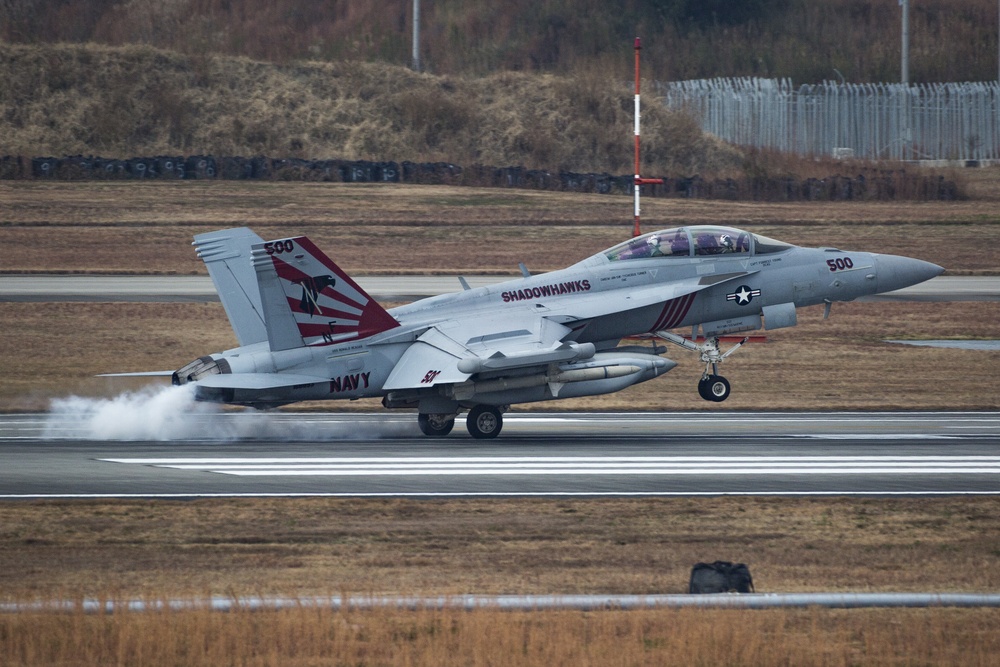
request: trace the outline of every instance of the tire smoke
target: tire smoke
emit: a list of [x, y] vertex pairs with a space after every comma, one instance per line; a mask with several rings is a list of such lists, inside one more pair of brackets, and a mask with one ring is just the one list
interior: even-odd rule
[[52, 400], [45, 430], [45, 438], [121, 440], [147, 440], [164, 441], [205, 437], [219, 437], [218, 433], [204, 433], [207, 421], [203, 418], [219, 412], [214, 405], [195, 402], [195, 384], [179, 386], [153, 385], [137, 391], [126, 392], [114, 398], [91, 398], [74, 396]]
[[301, 415], [279, 412], [263, 412], [249, 408], [239, 411], [224, 411], [219, 405], [195, 401], [195, 383], [178, 386], [151, 385], [140, 390], [125, 392], [114, 398], [94, 398], [74, 396], [52, 400], [42, 436], [47, 439], [133, 441], [229, 441], [246, 440], [287, 442], [406, 437], [416, 434], [416, 423], [411, 414], [400, 420], [381, 414], [376, 418], [354, 414], [336, 415]]

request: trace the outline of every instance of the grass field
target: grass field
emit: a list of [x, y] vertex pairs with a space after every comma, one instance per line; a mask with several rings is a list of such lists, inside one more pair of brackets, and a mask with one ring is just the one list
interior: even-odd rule
[[[6, 248], [33, 248], [33, 252], [5, 252], [0, 269], [5, 272], [206, 273], [190, 248], [191, 235], [230, 226], [250, 226], [269, 239], [306, 233], [349, 273], [501, 272], [516, 276], [521, 260], [534, 272], [559, 269], [628, 238], [632, 230], [631, 199], [625, 196], [440, 186], [249, 182], [62, 182], [0, 181], [0, 239]], [[985, 169], [967, 176], [973, 199], [956, 202], [835, 202], [767, 203], [644, 198], [643, 205], [644, 230], [687, 224], [721, 224], [742, 227], [796, 244], [903, 254], [937, 262], [954, 274], [1000, 272], [1000, 177], [1000, 169]]]
[[[1000, 585], [1000, 506], [995, 498], [853, 499], [702, 498], [623, 500], [254, 500], [34, 502], [0, 504], [0, 600], [95, 597], [112, 599], [215, 595], [540, 593], [684, 593], [691, 565], [699, 560], [730, 559], [749, 563], [758, 591], [996, 591]], [[214, 612], [0, 615], [0, 652], [6, 665], [397, 665], [728, 665], [997, 664], [999, 611], [958, 609], [725, 611], [679, 610], [562, 612], [446, 611], [343, 611], [296, 609], [277, 612]]]
[[322, 610], [294, 609], [275, 613], [246, 611], [223, 614], [201, 611], [149, 615], [119, 614], [103, 616], [31, 615], [0, 617], [0, 646], [10, 667], [35, 667], [41, 665], [163, 666], [272, 665], [307, 667], [322, 665], [426, 665], [435, 667], [509, 665], [529, 667], [578, 666], [700, 666], [820, 665], [829, 666], [885, 665], [995, 666], [1000, 640], [995, 628], [1000, 616], [996, 610], [941, 609], [937, 610], [779, 611], [703, 611], [683, 610], [567, 612], [417, 611], [334, 612]]
[[[0, 503], [0, 599], [292, 593], [467, 593], [682, 592], [695, 561], [725, 559], [748, 562], [760, 591], [996, 591], [1000, 585], [1000, 501], [988, 497], [899, 500], [737, 498], [542, 501], [258, 500]], [[39, 614], [0, 617], [0, 664], [258, 664], [307, 665], [330, 664], [602, 664], [996, 664], [996, 612], [968, 610], [739, 612], [695, 611], [506, 613], [398, 612], [335, 613], [292, 609], [288, 612], [79, 615]], [[518, 260], [537, 271], [562, 267], [628, 237], [628, 198], [501, 190], [262, 183], [154, 184], [0, 182], [0, 272], [203, 273], [189, 245], [192, 233], [247, 223], [266, 237], [305, 232], [351, 273], [515, 272]], [[800, 312], [800, 326], [774, 332], [736, 355], [725, 367], [735, 389], [725, 409], [997, 409], [1000, 392], [999, 353], [913, 348], [884, 344], [884, 338], [1000, 338], [996, 304], [836, 303], [829, 321], [816, 309]], [[2, 303], [0, 410], [44, 410], [53, 396], [114, 394], [119, 388], [91, 377], [98, 372], [170, 368], [235, 343], [219, 304]], [[793, 242], [905, 254], [941, 263], [952, 273], [1000, 272], [1000, 215], [995, 178], [985, 169], [972, 184], [976, 199], [945, 204], [775, 204], [650, 200], [644, 206], [648, 229], [698, 221], [731, 224]], [[682, 365], [663, 378], [612, 396], [551, 404], [556, 409], [714, 409], [695, 395], [696, 359], [675, 354]]]
[[466, 594], [684, 593], [693, 563], [721, 559], [748, 563], [759, 592], [890, 591], [976, 592], [1000, 590], [1000, 501], [994, 498], [851, 498], [795, 499], [765, 498], [396, 500], [390, 499], [212, 499], [189, 501], [55, 501], [0, 504], [0, 599], [97, 596], [142, 597], [189, 595], [291, 595], [355, 593]]

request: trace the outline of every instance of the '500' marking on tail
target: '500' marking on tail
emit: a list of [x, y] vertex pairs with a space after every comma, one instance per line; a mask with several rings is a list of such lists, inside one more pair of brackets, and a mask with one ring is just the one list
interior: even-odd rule
[[264, 250], [269, 255], [287, 253], [293, 252], [295, 246], [292, 240], [284, 240], [284, 241], [268, 242], [264, 244]]

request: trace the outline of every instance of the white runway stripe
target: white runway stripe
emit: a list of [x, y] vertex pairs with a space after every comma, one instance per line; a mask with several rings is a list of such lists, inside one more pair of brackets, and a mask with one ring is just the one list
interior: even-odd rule
[[825, 456], [805, 457], [783, 456], [743, 457], [698, 457], [477, 457], [275, 458], [129, 458], [101, 459], [106, 462], [218, 473], [239, 476], [384, 476], [591, 475], [818, 475], [841, 474], [864, 475], [923, 474], [1000, 474], [1000, 456], [858, 456]]

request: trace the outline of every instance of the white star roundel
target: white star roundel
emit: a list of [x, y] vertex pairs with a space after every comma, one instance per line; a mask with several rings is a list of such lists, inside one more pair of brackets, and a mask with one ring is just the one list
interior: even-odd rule
[[745, 305], [750, 304], [754, 297], [758, 297], [762, 294], [760, 289], [753, 289], [743, 284], [742, 286], [738, 287], [734, 293], [727, 294], [726, 297], [727, 301], [735, 301], [737, 305]]

